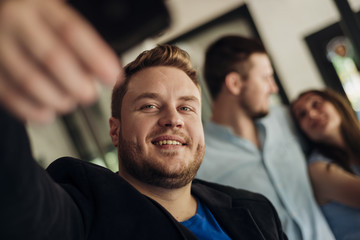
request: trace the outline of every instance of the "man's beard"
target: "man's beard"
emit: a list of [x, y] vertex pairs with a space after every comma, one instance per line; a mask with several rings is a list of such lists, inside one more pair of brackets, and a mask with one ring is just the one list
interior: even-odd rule
[[243, 108], [250, 118], [254, 120], [262, 118], [268, 115], [269, 114], [269, 110], [267, 109], [255, 110], [253, 105], [252, 105], [251, 101], [247, 101], [246, 99], [241, 99], [239, 104], [240, 104], [242, 108]]
[[[125, 140], [120, 131], [119, 136], [118, 152], [120, 164], [128, 174], [140, 181], [147, 184], [169, 189], [176, 189], [185, 186], [193, 180], [201, 164], [205, 151], [205, 147], [199, 144], [194, 155], [194, 159], [186, 166], [181, 166], [181, 168], [175, 172], [171, 172], [150, 156], [147, 156], [147, 160], [143, 154], [142, 149], [138, 144]], [[165, 157], [176, 156], [176, 152], [163, 153]], [[153, 135], [160, 134], [167, 131], [165, 130], [151, 134]], [[184, 146], [191, 148], [192, 144]]]
[[253, 112], [251, 116], [254, 120], [262, 118], [268, 115], [269, 113], [269, 111], [267, 110], [261, 110], [263, 111]]

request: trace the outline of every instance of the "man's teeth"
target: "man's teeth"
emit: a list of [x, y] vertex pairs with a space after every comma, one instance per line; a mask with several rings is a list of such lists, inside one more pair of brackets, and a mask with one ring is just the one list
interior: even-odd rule
[[182, 145], [181, 143], [175, 140], [161, 140], [163, 141], [156, 142], [155, 145], [161, 145], [159, 146], [164, 145]]

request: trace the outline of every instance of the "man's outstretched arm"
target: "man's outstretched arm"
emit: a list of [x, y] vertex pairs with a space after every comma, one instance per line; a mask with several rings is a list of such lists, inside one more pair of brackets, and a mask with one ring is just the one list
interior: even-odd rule
[[27, 135], [24, 126], [2, 109], [0, 109], [0, 214], [0, 239], [73, 239], [84, 239], [84, 225], [79, 210], [68, 194], [48, 176], [46, 172], [33, 160]]

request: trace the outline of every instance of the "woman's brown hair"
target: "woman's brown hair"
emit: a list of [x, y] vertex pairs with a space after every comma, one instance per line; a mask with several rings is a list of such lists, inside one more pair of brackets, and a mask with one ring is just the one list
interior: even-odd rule
[[355, 113], [347, 99], [342, 96], [334, 91], [329, 89], [323, 90], [311, 90], [301, 93], [297, 99], [291, 105], [291, 111], [294, 118], [297, 123], [294, 113], [294, 105], [298, 100], [306, 95], [310, 94], [319, 96], [326, 101], [330, 102], [335, 108], [339, 114], [341, 118], [341, 133], [348, 148], [350, 152], [346, 152], [345, 149], [335, 146], [319, 142], [315, 142], [308, 139], [322, 154], [332, 159], [335, 163], [339, 165], [349, 172], [353, 172], [350, 165], [349, 158], [350, 153], [356, 157], [357, 162], [360, 166], [360, 124]]

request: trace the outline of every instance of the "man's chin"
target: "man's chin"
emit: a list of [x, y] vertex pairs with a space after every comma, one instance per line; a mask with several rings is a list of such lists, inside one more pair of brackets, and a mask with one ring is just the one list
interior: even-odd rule
[[269, 111], [268, 110], [264, 111], [266, 110], [259, 112], [253, 114], [253, 119], [259, 119], [264, 117], [268, 115], [269, 113]]

